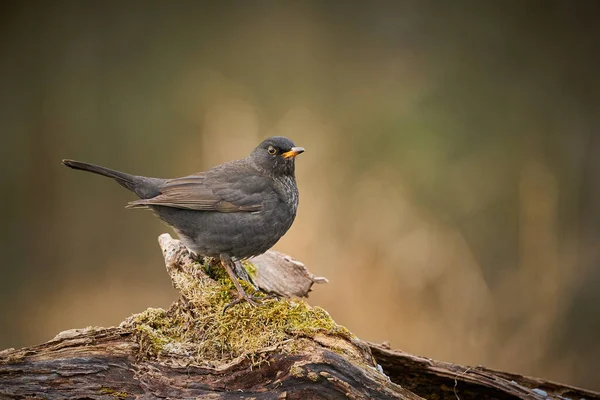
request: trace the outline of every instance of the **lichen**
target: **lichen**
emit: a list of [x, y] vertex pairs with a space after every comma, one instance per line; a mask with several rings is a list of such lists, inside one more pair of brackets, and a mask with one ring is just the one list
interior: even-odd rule
[[[301, 337], [312, 337], [319, 333], [343, 337], [349, 339], [355, 337], [345, 328], [336, 324], [327, 312], [319, 307], [313, 307], [301, 300], [293, 299], [267, 299], [263, 293], [253, 293], [266, 298], [256, 308], [245, 302], [240, 303], [224, 311], [226, 305], [234, 299], [235, 291], [234, 285], [221, 268], [198, 264], [195, 268], [200, 273], [208, 273], [214, 279], [199, 278], [197, 273], [178, 272], [172, 276], [173, 282], [185, 300], [175, 303], [169, 310], [149, 309], [128, 319], [122, 325], [131, 328], [136, 334], [142, 355], [146, 357], [164, 358], [184, 357], [190, 363], [213, 366], [227, 362], [244, 354], [255, 361], [257, 351], [283, 342], [289, 339]], [[254, 290], [248, 282], [240, 281], [247, 293], [252, 294]]]

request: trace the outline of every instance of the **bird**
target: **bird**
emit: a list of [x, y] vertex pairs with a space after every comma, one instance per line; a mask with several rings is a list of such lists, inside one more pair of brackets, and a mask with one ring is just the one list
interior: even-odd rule
[[172, 227], [187, 248], [196, 255], [210, 257], [223, 266], [236, 287], [237, 296], [225, 309], [244, 300], [253, 305], [257, 305], [256, 298], [246, 294], [233, 271], [236, 262], [265, 253], [289, 230], [296, 216], [299, 200], [299, 194], [295, 176], [295, 157], [306, 150], [296, 146], [289, 138], [275, 135], [264, 140], [246, 157], [218, 165], [206, 171], [174, 179], [165, 179], [133, 175], [85, 162], [65, 159], [61, 162], [68, 167], [97, 174], [114, 179], [117, 183], [136, 194], [140, 199], [129, 202], [125, 208], [149, 208], [162, 220]]

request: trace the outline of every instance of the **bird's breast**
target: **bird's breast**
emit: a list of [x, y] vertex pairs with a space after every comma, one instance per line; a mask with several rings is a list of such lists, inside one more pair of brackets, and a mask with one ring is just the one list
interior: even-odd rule
[[280, 201], [287, 205], [288, 209], [292, 215], [295, 215], [296, 213], [299, 202], [299, 195], [296, 183], [294, 178], [289, 176], [285, 176], [277, 180], [276, 190]]

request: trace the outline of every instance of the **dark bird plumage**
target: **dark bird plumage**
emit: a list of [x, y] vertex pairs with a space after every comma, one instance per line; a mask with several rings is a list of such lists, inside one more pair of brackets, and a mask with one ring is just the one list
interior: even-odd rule
[[132, 175], [88, 163], [71, 160], [62, 160], [66, 166], [113, 178], [117, 183], [135, 193], [140, 199], [129, 203], [127, 208], [150, 208], [164, 221], [175, 229], [185, 245], [196, 254], [220, 258], [224, 265], [230, 263], [231, 259], [243, 259], [263, 253], [273, 246], [287, 231], [294, 221], [298, 204], [298, 191], [295, 179], [295, 156], [303, 152], [304, 148], [296, 147], [292, 141], [283, 137], [272, 137], [263, 141], [245, 158], [224, 163], [206, 171], [180, 178], [164, 179]]

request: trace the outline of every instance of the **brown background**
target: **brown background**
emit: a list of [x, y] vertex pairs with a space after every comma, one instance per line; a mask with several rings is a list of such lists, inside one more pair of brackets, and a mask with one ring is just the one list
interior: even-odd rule
[[1, 183], [0, 348], [36, 344], [67, 328], [116, 324], [132, 313], [150, 307], [167, 307], [175, 298], [155, 238], [168, 229], [148, 212], [124, 210], [123, 206], [133, 196], [107, 180], [70, 171], [60, 165], [61, 157], [82, 159], [134, 173], [163, 177], [182, 176], [246, 154], [264, 137], [274, 134], [286, 135], [307, 149], [296, 166], [302, 201], [295, 225], [276, 247], [304, 261], [315, 274], [329, 277], [330, 285], [316, 287], [309, 302], [327, 308], [335, 319], [366, 340], [389, 340], [395, 348], [443, 360], [505, 369], [600, 389], [600, 274], [598, 253], [600, 234], [600, 88], [599, 3], [594, 1], [415, 1], [383, 2], [269, 1], [227, 2], [91, 1], [55, 2], [4, 2], [0, 11], [0, 81]]

